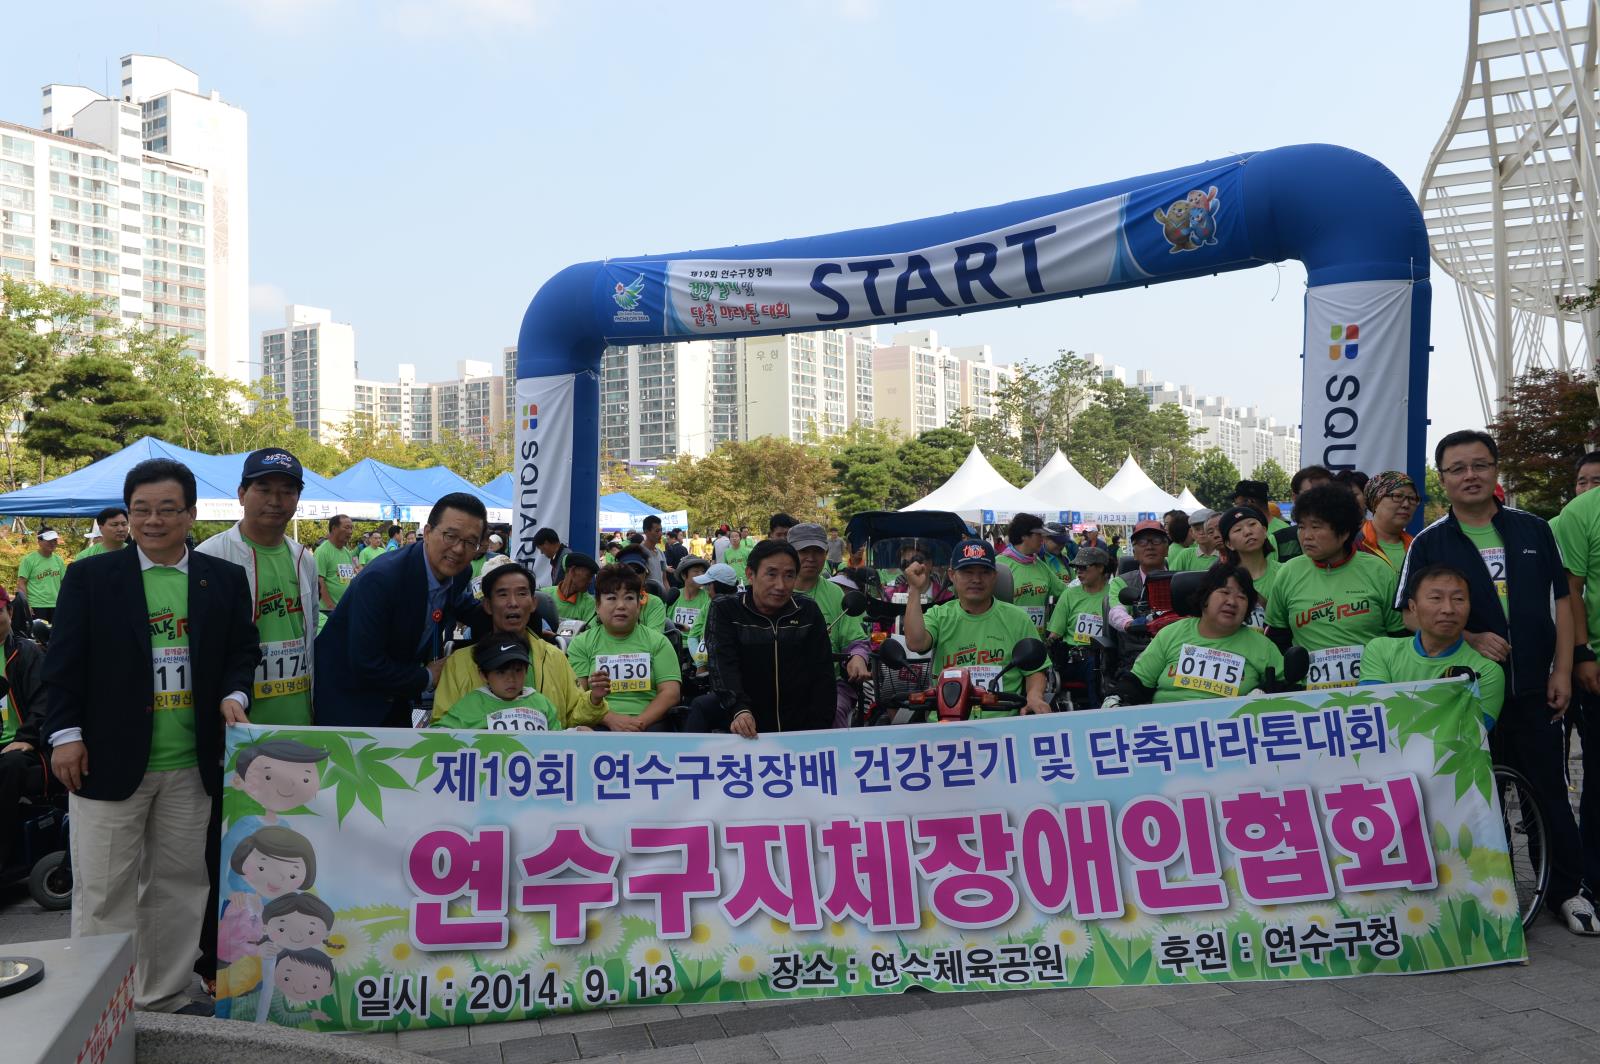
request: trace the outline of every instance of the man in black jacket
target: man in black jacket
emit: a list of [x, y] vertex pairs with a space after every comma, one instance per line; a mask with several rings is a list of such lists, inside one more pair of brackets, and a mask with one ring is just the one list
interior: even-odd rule
[[9, 598], [4, 588], [0, 586], [0, 870], [6, 869], [13, 856], [9, 848], [18, 835], [20, 798], [43, 795], [50, 783], [40, 732], [45, 706], [41, 696], [43, 650], [13, 629]]
[[196, 517], [196, 485], [192, 471], [176, 461], [154, 458], [132, 467], [123, 489], [136, 548], [90, 557], [69, 568], [61, 590], [44, 670], [45, 720], [53, 773], [70, 792], [73, 937], [118, 932], [136, 933], [135, 1006], [171, 1012], [186, 1004], [201, 920], [216, 918], [206, 911], [208, 880], [204, 859], [211, 799], [220, 786], [224, 723], [247, 723], [248, 695], [260, 654], [246, 575], [237, 564], [188, 550], [185, 539]]
[[797, 552], [786, 541], [771, 539], [760, 542], [750, 553], [745, 574], [746, 590], [715, 600], [710, 607], [705, 631], [712, 693], [694, 701], [687, 731], [728, 731], [752, 740], [762, 733], [828, 728], [834, 723], [836, 678], [827, 626], [820, 609], [809, 599], [792, 595], [799, 564]]
[[1477, 430], [1461, 430], [1445, 436], [1436, 447], [1435, 459], [1451, 509], [1415, 536], [1398, 581], [1403, 589], [1414, 571], [1443, 563], [1468, 576], [1470, 610], [1463, 638], [1478, 652], [1503, 665], [1507, 699], [1492, 736], [1496, 757], [1519, 769], [1530, 781], [1550, 829], [1552, 913], [1564, 919], [1574, 934], [1600, 934], [1600, 920], [1583, 892], [1582, 846], [1567, 794], [1563, 720], [1570, 698], [1575, 624], [1567, 601], [1570, 585], [1550, 525], [1534, 515], [1501, 504], [1495, 497], [1499, 451], [1491, 435]]

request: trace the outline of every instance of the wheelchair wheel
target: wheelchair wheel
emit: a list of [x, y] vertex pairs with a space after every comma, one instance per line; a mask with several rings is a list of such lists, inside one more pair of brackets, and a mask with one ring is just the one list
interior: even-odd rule
[[70, 908], [73, 882], [67, 851], [62, 850], [44, 856], [35, 865], [30, 876], [28, 886], [30, 895], [41, 908], [50, 911], [61, 911]]
[[1536, 801], [1530, 784], [1522, 774], [1507, 766], [1495, 765], [1494, 769], [1495, 785], [1507, 841], [1513, 881], [1524, 928], [1531, 927], [1546, 899], [1550, 876], [1548, 837], [1545, 818]]

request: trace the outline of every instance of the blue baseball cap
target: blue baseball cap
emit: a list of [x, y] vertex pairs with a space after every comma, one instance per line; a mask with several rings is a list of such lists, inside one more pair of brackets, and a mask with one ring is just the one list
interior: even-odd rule
[[287, 476], [303, 487], [304, 483], [303, 467], [298, 459], [284, 448], [263, 448], [250, 453], [244, 461], [242, 481], [250, 481], [264, 476], [276, 474]]
[[958, 570], [973, 567], [982, 567], [992, 571], [996, 569], [995, 557], [992, 545], [985, 540], [973, 538], [962, 541], [952, 554], [949, 569]]

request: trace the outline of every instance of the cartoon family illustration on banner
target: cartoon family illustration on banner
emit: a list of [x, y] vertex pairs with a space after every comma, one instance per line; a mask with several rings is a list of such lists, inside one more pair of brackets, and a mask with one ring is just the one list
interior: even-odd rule
[[321, 786], [321, 766], [329, 752], [294, 740], [273, 739], [240, 749], [230, 786], [257, 802], [263, 811], [260, 816], [245, 816], [231, 824], [221, 846], [227, 870], [219, 915], [217, 1016], [292, 1026], [329, 1017], [316, 1005], [334, 989], [334, 966], [326, 947], [336, 921], [333, 909], [313, 892], [317, 877], [317, 854], [305, 836], [279, 823], [280, 814], [310, 806]]

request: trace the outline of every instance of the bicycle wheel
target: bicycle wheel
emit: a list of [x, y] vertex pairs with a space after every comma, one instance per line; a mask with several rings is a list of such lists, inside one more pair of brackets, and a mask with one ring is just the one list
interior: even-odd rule
[[1524, 928], [1530, 927], [1544, 904], [1549, 884], [1550, 872], [1545, 818], [1536, 801], [1530, 784], [1522, 774], [1507, 766], [1495, 765], [1494, 770], [1495, 784], [1507, 841], [1513, 881]]

